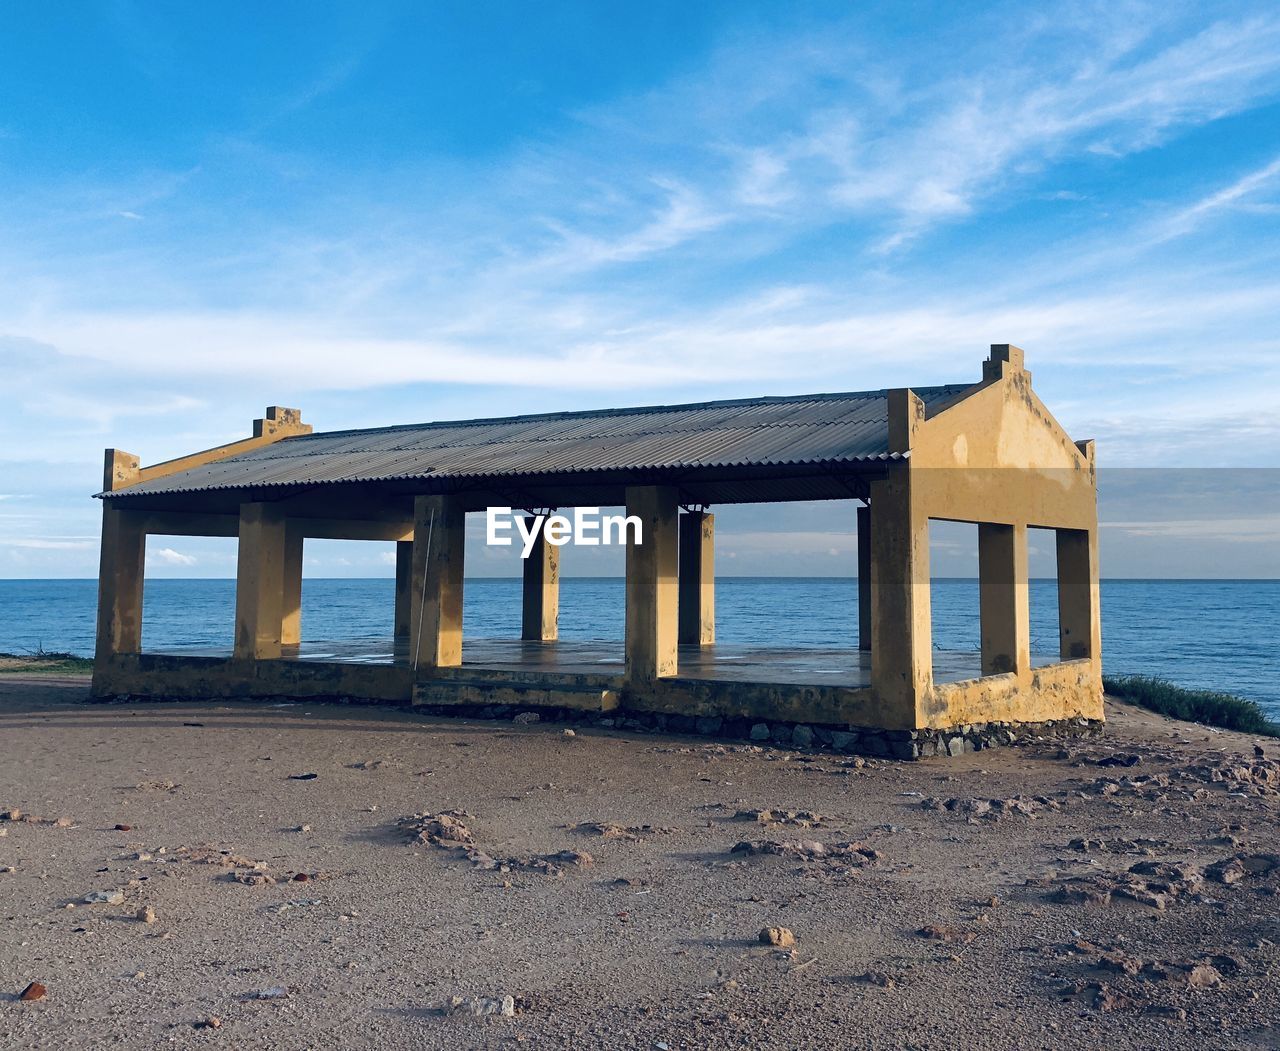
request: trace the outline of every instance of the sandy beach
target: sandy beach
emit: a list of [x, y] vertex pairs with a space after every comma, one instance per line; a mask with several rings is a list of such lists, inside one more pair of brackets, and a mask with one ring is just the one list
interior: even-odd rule
[[[569, 1047], [1272, 1048], [1280, 1046], [1280, 745], [1109, 705], [1106, 736], [1086, 743], [1036, 742], [942, 760], [900, 763], [578, 726], [442, 720], [401, 710], [302, 704], [89, 705], [82, 678], [4, 675], [0, 681], [0, 1039], [6, 1047]], [[33, 981], [46, 989], [42, 999], [18, 999]]]

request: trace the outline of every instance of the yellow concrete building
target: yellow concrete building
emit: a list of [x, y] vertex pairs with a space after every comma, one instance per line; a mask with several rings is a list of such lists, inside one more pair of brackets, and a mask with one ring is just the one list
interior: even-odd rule
[[[554, 414], [315, 434], [294, 409], [270, 408], [246, 440], [144, 468], [130, 453], [106, 450], [95, 696], [328, 697], [491, 714], [543, 709], [587, 713], [612, 724], [718, 733], [906, 757], [957, 751], [1011, 738], [1030, 725], [1080, 730], [1102, 719], [1095, 461], [1092, 442], [1073, 442], [1037, 398], [1019, 348], [996, 344], [974, 384]], [[858, 609], [845, 646], [826, 651], [822, 674], [777, 646], [727, 648], [715, 645], [714, 516], [715, 505], [845, 499], [858, 532]], [[463, 641], [465, 516], [495, 505], [529, 510], [623, 506], [643, 522], [642, 543], [627, 542], [625, 640], [620, 648], [558, 640], [559, 548], [541, 540], [524, 564], [522, 639]], [[155, 653], [141, 648], [145, 539], [150, 535], [238, 537], [235, 632], [226, 653]], [[395, 640], [383, 659], [308, 655], [301, 620], [302, 552], [310, 538], [396, 541]], [[978, 523], [981, 653], [945, 665], [931, 641], [929, 520]], [[1036, 662], [1030, 650], [1028, 528], [1056, 531], [1060, 652]]]

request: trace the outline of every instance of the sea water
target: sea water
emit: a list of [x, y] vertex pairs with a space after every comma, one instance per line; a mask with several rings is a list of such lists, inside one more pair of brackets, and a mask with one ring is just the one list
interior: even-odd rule
[[[1161, 676], [1183, 686], [1220, 690], [1252, 698], [1280, 717], [1280, 678], [1275, 649], [1280, 633], [1280, 580], [1143, 580], [1111, 579], [1102, 581], [1104, 670], [1109, 674], [1140, 673]], [[717, 639], [729, 643], [798, 647], [855, 645], [857, 632], [857, 581], [849, 578], [725, 578], [716, 581]], [[0, 580], [0, 652], [63, 651], [91, 655], [94, 636], [96, 580]], [[231, 579], [147, 580], [144, 597], [144, 649], [231, 645], [236, 583]], [[311, 640], [387, 640], [392, 633], [393, 581], [389, 579], [303, 579], [303, 635]], [[562, 639], [622, 641], [625, 586], [621, 578], [564, 578], [561, 585], [560, 632]], [[465, 583], [464, 633], [471, 638], [519, 637], [521, 582], [517, 579], [474, 578]], [[977, 580], [949, 578], [932, 581], [933, 644], [938, 649], [977, 652], [979, 645]], [[1057, 647], [1056, 582], [1036, 579], [1031, 582], [1032, 652], [1051, 656]]]

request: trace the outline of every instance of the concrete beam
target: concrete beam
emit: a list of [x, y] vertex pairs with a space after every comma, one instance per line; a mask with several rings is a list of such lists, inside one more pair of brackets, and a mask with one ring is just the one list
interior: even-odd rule
[[859, 650], [870, 652], [872, 648], [873, 609], [871, 588], [872, 566], [871, 515], [870, 506], [863, 504], [858, 507], [856, 515], [858, 574], [858, 628]]
[[277, 506], [263, 503], [241, 504], [236, 597], [236, 626], [234, 642], [234, 658], [246, 660], [279, 658], [281, 652], [286, 536], [286, 518]]
[[714, 515], [703, 511], [692, 511], [679, 514], [679, 559], [678, 642], [684, 645], [711, 645], [715, 643]]
[[116, 509], [107, 503], [103, 509], [98, 598], [98, 615], [95, 656], [98, 661], [117, 655], [138, 653], [141, 649], [142, 612], [146, 533], [142, 525], [142, 517], [134, 512]]
[[1030, 655], [1028, 541], [1026, 526], [979, 523], [979, 563], [981, 670], [984, 676], [1014, 672], [1021, 677], [1030, 675]]
[[415, 669], [422, 670], [460, 665], [462, 657], [463, 578], [465, 541], [465, 511], [461, 499], [453, 494], [416, 497], [413, 551], [412, 626], [408, 658]]
[[145, 532], [150, 535], [220, 537], [237, 537], [239, 533], [239, 515], [168, 511], [137, 511], [138, 516], [142, 519]]
[[529, 641], [555, 641], [558, 637], [559, 575], [559, 547], [546, 542], [545, 531], [540, 529], [528, 557], [523, 560], [522, 625], [521, 639]]
[[296, 517], [291, 520], [306, 538], [313, 539], [412, 542], [414, 534], [413, 520], [395, 521]]
[[642, 543], [637, 543], [630, 530], [627, 535], [625, 640], [626, 674], [629, 685], [643, 688], [661, 677], [676, 675], [678, 647], [678, 489], [670, 486], [629, 486], [626, 490], [626, 511], [640, 519], [643, 529]]

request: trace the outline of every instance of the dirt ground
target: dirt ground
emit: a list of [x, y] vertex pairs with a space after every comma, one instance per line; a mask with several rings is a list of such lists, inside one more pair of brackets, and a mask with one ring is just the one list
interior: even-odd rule
[[[84, 680], [0, 677], [0, 1045], [7, 1047], [415, 1048], [493, 1046], [660, 1048], [916, 1047], [921, 1048], [1278, 1048], [1280, 1032], [1280, 746], [1111, 705], [1106, 737], [1091, 743], [1046, 742], [910, 764], [597, 729], [445, 720], [403, 711], [307, 704], [88, 705]], [[794, 946], [762, 944], [762, 929], [790, 929]], [[18, 999], [32, 981], [47, 989], [41, 1000]]]

